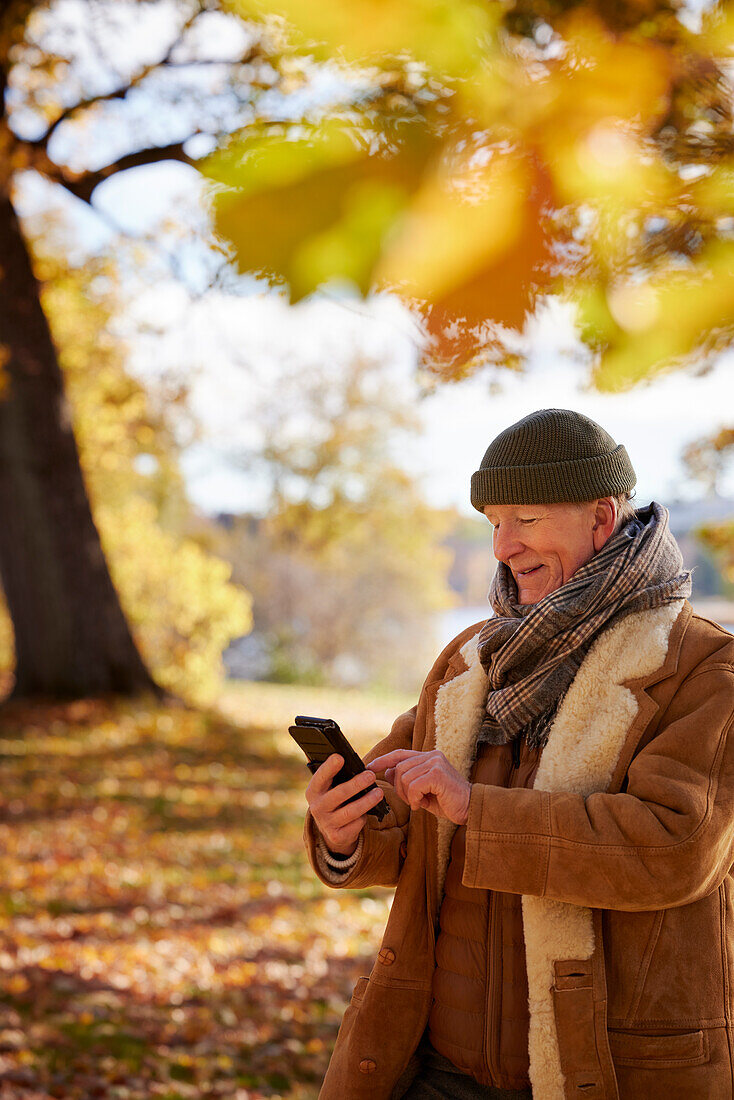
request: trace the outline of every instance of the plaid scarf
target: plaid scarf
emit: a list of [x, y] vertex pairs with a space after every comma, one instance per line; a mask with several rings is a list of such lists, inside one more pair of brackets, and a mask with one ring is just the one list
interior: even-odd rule
[[545, 744], [555, 712], [598, 633], [631, 613], [687, 597], [691, 591], [691, 572], [683, 570], [682, 554], [669, 528], [667, 509], [653, 501], [648, 507], [636, 511], [635, 516], [562, 586], [534, 604], [519, 605], [516, 582], [506, 564], [500, 562], [487, 595], [495, 615], [486, 622], [479, 635], [478, 648], [481, 663], [488, 675], [489, 691], [479, 740], [498, 745], [515, 739], [524, 730], [529, 746]]

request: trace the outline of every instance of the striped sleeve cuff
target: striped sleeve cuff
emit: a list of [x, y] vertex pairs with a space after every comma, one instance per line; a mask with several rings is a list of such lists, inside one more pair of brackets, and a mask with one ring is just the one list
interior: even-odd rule
[[320, 834], [317, 835], [316, 856], [320, 872], [330, 883], [340, 883], [349, 872], [360, 860], [364, 845], [364, 833], [359, 836], [357, 847], [354, 853], [348, 857], [341, 859], [331, 854]]

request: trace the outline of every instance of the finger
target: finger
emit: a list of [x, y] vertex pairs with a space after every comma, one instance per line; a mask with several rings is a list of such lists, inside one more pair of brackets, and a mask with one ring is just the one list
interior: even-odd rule
[[349, 780], [333, 787], [322, 796], [320, 802], [320, 808], [322, 812], [331, 812], [353, 795], [359, 793], [376, 782], [375, 774], [370, 770], [366, 770]]
[[[379, 802], [382, 797], [382, 792], [378, 787], [366, 793], [360, 798], [324, 813], [319, 805], [314, 805], [312, 812], [315, 821], [322, 835], [336, 837], [352, 839], [358, 835], [364, 825], [366, 812]], [[338, 849], [331, 845], [334, 851]]]
[[329, 790], [332, 781], [343, 765], [343, 758], [337, 754], [331, 754], [319, 767], [313, 775], [306, 789], [306, 796], [309, 803], [315, 798]]
[[424, 754], [420, 754], [420, 759], [402, 761], [394, 769], [393, 785], [396, 792], [403, 801], [410, 802], [410, 792], [411, 786], [419, 776], [425, 775], [431, 768], [432, 761], [426, 758]]
[[366, 814], [367, 810], [376, 805], [383, 797], [381, 789], [377, 788], [376, 790], [370, 791], [355, 801], [341, 806], [329, 815], [331, 828], [342, 828], [347, 825], [354, 823], [356, 819]]
[[415, 767], [398, 776], [395, 786], [396, 793], [413, 809], [420, 808], [427, 808], [428, 804], [439, 800], [445, 787], [441, 770], [436, 767], [434, 761], [427, 761], [424, 767]]
[[425, 808], [429, 805], [434, 794], [432, 790], [432, 781], [430, 775], [422, 774], [421, 775], [413, 776], [405, 787], [405, 795], [401, 796], [408, 804], [413, 809]]
[[418, 750], [398, 749], [377, 757], [369, 761], [369, 767], [377, 773], [383, 772], [386, 768], [395, 766], [399, 763], [409, 758], [425, 756], [425, 754]]

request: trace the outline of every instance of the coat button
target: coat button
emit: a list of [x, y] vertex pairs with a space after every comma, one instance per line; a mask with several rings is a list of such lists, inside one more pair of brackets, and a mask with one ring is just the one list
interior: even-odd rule
[[375, 1071], [376, 1067], [375, 1061], [369, 1058], [365, 1058], [359, 1062], [359, 1071], [365, 1074], [369, 1074]]
[[395, 960], [396, 956], [394, 951], [390, 948], [382, 948], [379, 953], [378, 957], [381, 963], [385, 965], [391, 965]]

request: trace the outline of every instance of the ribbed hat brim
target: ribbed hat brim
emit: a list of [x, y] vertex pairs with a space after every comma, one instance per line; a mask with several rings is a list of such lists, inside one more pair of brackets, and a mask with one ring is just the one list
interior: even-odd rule
[[585, 458], [524, 466], [504, 466], [481, 468], [471, 476], [471, 503], [480, 513], [487, 504], [527, 504], [581, 502], [631, 491], [636, 482], [636, 477], [625, 447], [620, 444], [611, 452]]

